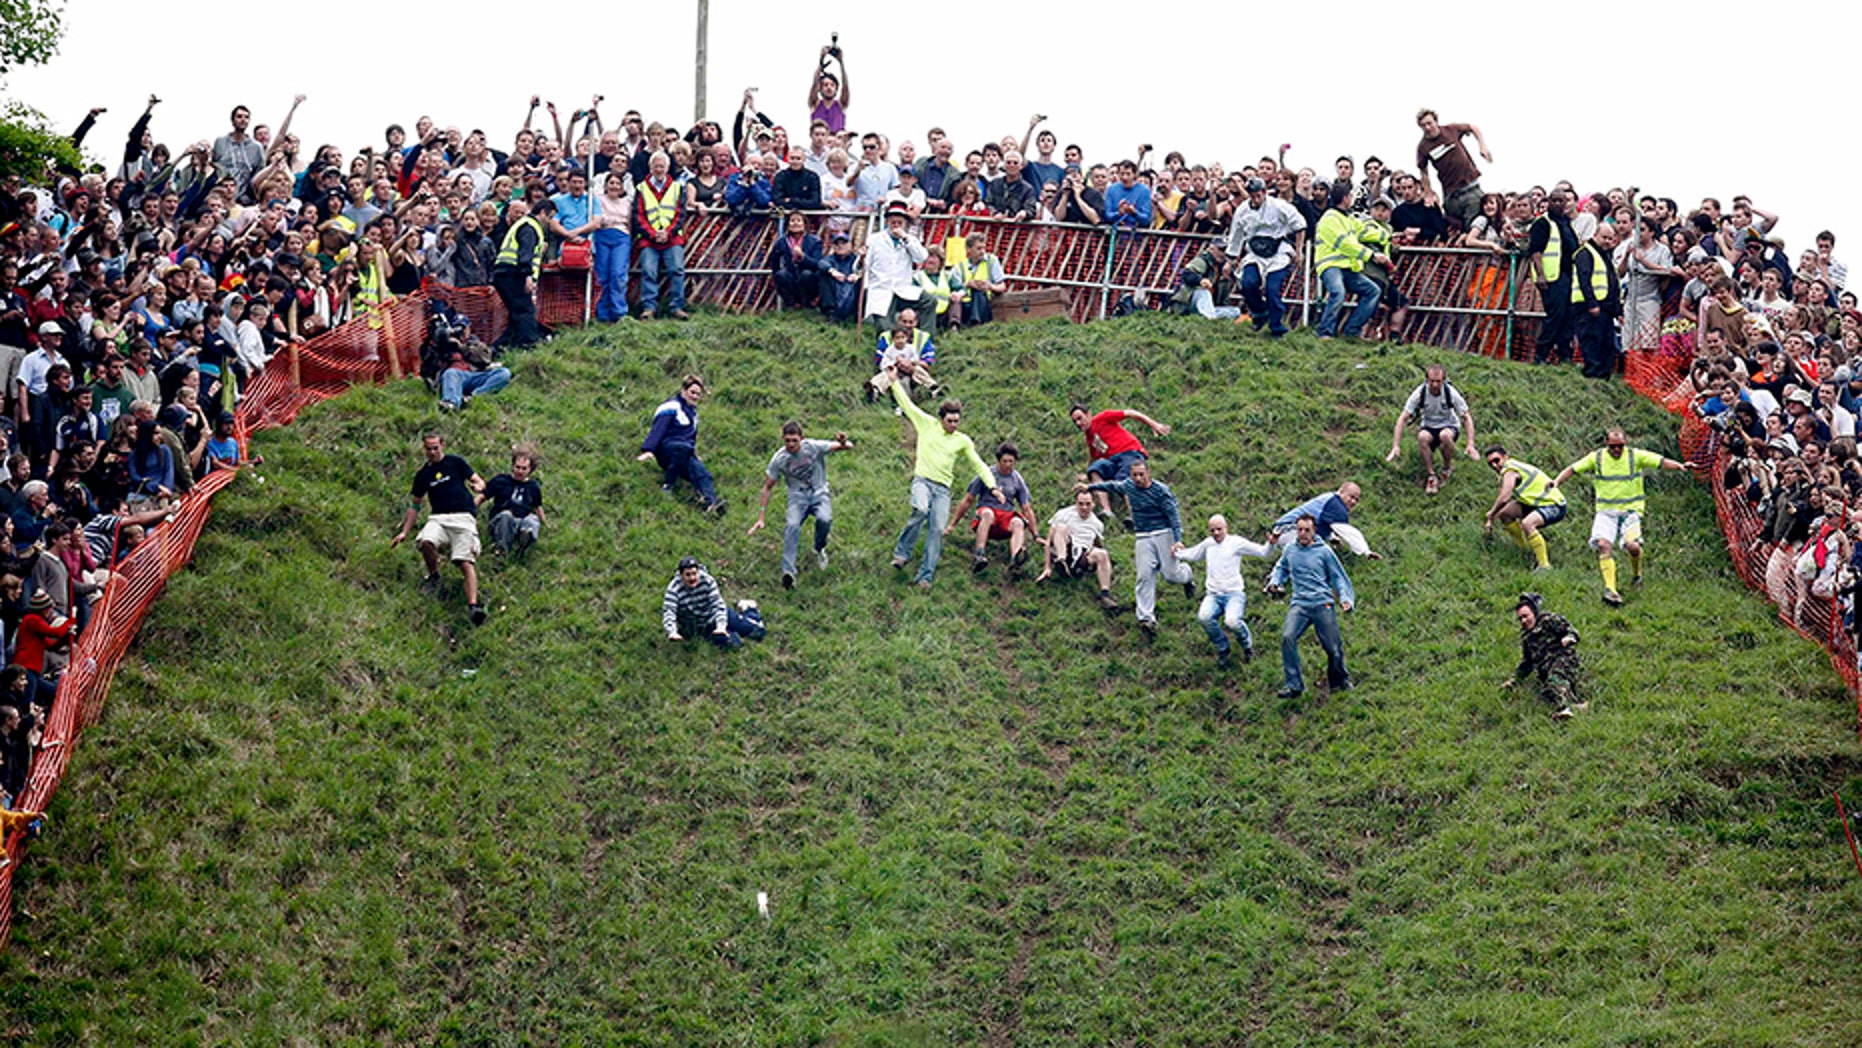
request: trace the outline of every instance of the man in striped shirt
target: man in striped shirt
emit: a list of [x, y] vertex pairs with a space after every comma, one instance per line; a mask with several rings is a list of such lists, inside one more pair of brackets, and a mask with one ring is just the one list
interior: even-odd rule
[[762, 640], [766, 630], [753, 604], [742, 613], [726, 604], [716, 580], [705, 571], [696, 558], [687, 556], [679, 562], [677, 574], [667, 585], [662, 602], [662, 624], [669, 641], [680, 641], [703, 632], [719, 647], [729, 649], [741, 646], [743, 638]]

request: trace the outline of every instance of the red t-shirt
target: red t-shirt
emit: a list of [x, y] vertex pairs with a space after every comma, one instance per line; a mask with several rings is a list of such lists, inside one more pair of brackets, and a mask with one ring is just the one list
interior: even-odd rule
[[1085, 432], [1090, 459], [1095, 460], [1107, 458], [1130, 451], [1145, 451], [1140, 441], [1120, 424], [1128, 414], [1121, 410], [1109, 410], [1100, 412], [1089, 420]]

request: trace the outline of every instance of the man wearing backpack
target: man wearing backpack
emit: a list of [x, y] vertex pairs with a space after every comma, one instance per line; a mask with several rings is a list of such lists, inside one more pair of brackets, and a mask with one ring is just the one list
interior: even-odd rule
[[[1386, 456], [1386, 462], [1394, 462], [1401, 454], [1401, 441], [1406, 425], [1413, 419], [1417, 425], [1416, 439], [1425, 473], [1425, 491], [1433, 495], [1452, 473], [1457, 438], [1465, 433], [1467, 456], [1478, 461], [1474, 422], [1465, 397], [1446, 380], [1445, 367], [1432, 363], [1425, 371], [1425, 382], [1412, 391], [1396, 421], [1391, 448]], [[1441, 470], [1435, 468], [1434, 456], [1438, 451], [1441, 456]]]

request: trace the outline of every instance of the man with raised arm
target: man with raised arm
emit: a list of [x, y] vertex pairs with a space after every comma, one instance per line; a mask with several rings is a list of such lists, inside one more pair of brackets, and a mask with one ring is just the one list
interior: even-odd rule
[[1624, 601], [1618, 590], [1615, 552], [1619, 547], [1629, 554], [1632, 571], [1632, 585], [1641, 586], [1643, 541], [1642, 516], [1646, 506], [1644, 472], [1650, 470], [1683, 470], [1685, 464], [1643, 449], [1627, 447], [1624, 429], [1612, 426], [1606, 433], [1605, 445], [1579, 459], [1561, 471], [1552, 482], [1559, 487], [1576, 474], [1587, 474], [1592, 481], [1596, 506], [1589, 543], [1596, 552], [1604, 586], [1603, 600], [1607, 605], [1620, 606]]
[[829, 560], [828, 541], [832, 520], [832, 505], [826, 469], [826, 455], [851, 449], [853, 445], [846, 432], [837, 433], [832, 441], [805, 438], [802, 424], [794, 419], [784, 423], [781, 433], [782, 446], [771, 457], [761, 492], [758, 515], [746, 534], [753, 535], [765, 526], [766, 511], [778, 479], [786, 481], [787, 499], [781, 566], [781, 581], [784, 589], [792, 589], [796, 580], [800, 536], [803, 523], [810, 515], [815, 519], [813, 548], [818, 566], [825, 569]]
[[429, 503], [431, 514], [416, 539], [426, 570], [421, 588], [429, 592], [438, 592], [442, 553], [461, 569], [470, 618], [474, 625], [482, 624], [487, 616], [480, 598], [475, 562], [480, 549], [475, 496], [483, 493], [486, 483], [464, 459], [446, 453], [444, 437], [438, 433], [427, 433], [422, 440], [425, 463], [415, 476], [411, 490], [411, 500], [400, 528], [390, 541], [391, 549], [406, 540], [417, 519], [423, 498]]
[[922, 590], [931, 588], [950, 512], [950, 487], [960, 458], [987, 487], [991, 496], [1000, 501], [1005, 497], [988, 465], [981, 460], [970, 437], [958, 431], [964, 409], [960, 401], [949, 398], [942, 403], [935, 418], [917, 406], [905, 392], [895, 373], [890, 389], [897, 406], [914, 427], [917, 435], [914, 474], [910, 490], [911, 514], [895, 545], [892, 565], [895, 570], [905, 567], [922, 531], [924, 535], [924, 553], [915, 581]]
[[[1139, 412], [1123, 409], [1113, 409], [1093, 413], [1082, 403], [1074, 403], [1069, 410], [1070, 419], [1085, 435], [1089, 456], [1086, 476], [1087, 482], [1126, 480], [1134, 463], [1148, 461], [1148, 455], [1142, 443], [1121, 424], [1129, 419], [1147, 426], [1158, 436], [1167, 436], [1172, 428]], [[1109, 499], [1103, 492], [1095, 491], [1095, 500], [1100, 514], [1109, 517], [1111, 513]], [[1123, 523], [1127, 530], [1135, 528], [1129, 505]]]
[[1271, 575], [1268, 591], [1276, 596], [1291, 587], [1292, 595], [1281, 637], [1284, 683], [1277, 696], [1283, 699], [1298, 698], [1305, 690], [1297, 642], [1308, 628], [1315, 629], [1327, 656], [1328, 687], [1333, 692], [1350, 690], [1352, 684], [1345, 662], [1337, 616], [1339, 611], [1349, 613], [1355, 605], [1355, 592], [1339, 560], [1329, 547], [1317, 538], [1317, 520], [1311, 514], [1300, 516], [1295, 527], [1296, 541], [1285, 548]]
[[1218, 513], [1209, 519], [1207, 537], [1194, 546], [1177, 550], [1173, 556], [1184, 562], [1204, 561], [1206, 565], [1205, 593], [1197, 617], [1216, 651], [1218, 670], [1230, 669], [1231, 632], [1241, 644], [1243, 662], [1251, 661], [1254, 655], [1251, 632], [1245, 621], [1246, 591], [1239, 560], [1245, 556], [1266, 558], [1272, 555], [1273, 547], [1251, 541], [1230, 532], [1226, 518]]

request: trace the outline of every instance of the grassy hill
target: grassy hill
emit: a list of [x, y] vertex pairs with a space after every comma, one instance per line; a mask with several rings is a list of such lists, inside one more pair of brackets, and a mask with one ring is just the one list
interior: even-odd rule
[[[1089, 589], [972, 578], [957, 555], [927, 596], [887, 568], [911, 469], [899, 419], [858, 396], [871, 351], [806, 319], [709, 318], [578, 334], [518, 360], [512, 389], [446, 418], [419, 384], [356, 391], [259, 440], [267, 465], [224, 495], [195, 560], [159, 604], [17, 881], [21, 915], [0, 972], [0, 1015], [10, 1036], [41, 1043], [878, 1044], [1852, 1044], [1862, 1040], [1862, 1001], [1838, 975], [1860, 963], [1855, 879], [1826, 793], [1859, 777], [1852, 706], [1819, 651], [1786, 631], [1731, 573], [1704, 488], [1672, 473], [1652, 482], [1650, 585], [1619, 612], [1602, 606], [1586, 536], [1590, 500], [1550, 534], [1556, 573], [1528, 578], [1525, 554], [1478, 536], [1493, 477], [1465, 458], [1439, 497], [1381, 459], [1396, 408], [1434, 351], [1254, 339], [1235, 326], [1169, 318], [1004, 328], [950, 338], [941, 359], [979, 445], [1015, 439], [1042, 518], [1062, 504], [1083, 443], [1064, 415], [1070, 399], [1141, 409], [1177, 427], [1150, 445], [1194, 532], [1217, 510], [1251, 535], [1286, 507], [1349, 478], [1366, 488], [1357, 517], [1388, 561], [1349, 563], [1362, 605], [1343, 624], [1356, 692], [1282, 703], [1273, 648], [1284, 606], [1252, 595], [1249, 615], [1266, 658], [1220, 676], [1183, 595], [1165, 589], [1157, 644], [1092, 608]], [[553, 528], [523, 566], [485, 559], [489, 624], [468, 626], [454, 572], [440, 601], [419, 593], [416, 555], [386, 548], [430, 425], [489, 477], [516, 439], [540, 441]], [[1571, 460], [1618, 420], [1642, 444], [1675, 454], [1672, 421], [1626, 389], [1555, 371], [1451, 357], [1482, 428], [1547, 469]], [[761, 470], [788, 416], [859, 444], [834, 460], [835, 562], [786, 594], [776, 585], [781, 493], [768, 531], [745, 538]], [[1528, 587], [1577, 624], [1600, 691], [1591, 715], [1556, 726], [1535, 701], [1497, 691], [1518, 656], [1509, 601]], [[701, 448], [734, 507], [723, 522], [702, 517], [631, 459], [652, 408], [688, 368], [710, 380]], [[730, 655], [661, 640], [658, 599], [678, 557], [691, 552], [767, 612], [771, 638]], [[1116, 533], [1117, 592], [1129, 600], [1131, 542]]]

